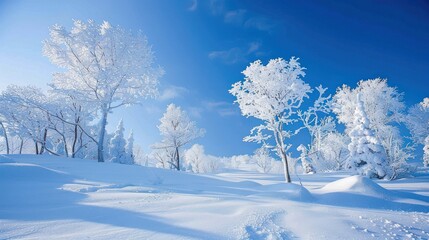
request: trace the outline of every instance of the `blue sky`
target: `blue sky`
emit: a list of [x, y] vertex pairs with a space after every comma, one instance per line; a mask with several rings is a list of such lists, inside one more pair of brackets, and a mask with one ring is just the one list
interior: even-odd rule
[[[102, 21], [107, 20], [112, 24], [136, 31], [140, 29], [146, 34], [155, 52], [157, 62], [167, 72], [161, 80], [161, 99], [148, 101], [142, 106], [136, 106], [116, 111], [109, 120], [109, 130], [113, 130], [122, 116], [127, 130], [134, 129], [136, 142], [148, 150], [148, 146], [160, 139], [156, 125], [167, 105], [172, 102], [182, 106], [197, 123], [206, 130], [206, 137], [195, 141], [204, 145], [208, 153], [221, 156], [250, 153], [256, 148], [255, 144], [243, 143], [242, 139], [258, 121], [240, 116], [239, 107], [231, 103], [235, 100], [228, 92], [231, 84], [243, 78], [241, 73], [250, 62], [259, 59], [266, 63], [270, 58], [298, 56], [301, 60], [301, 64], [307, 68], [305, 80], [313, 87], [321, 84], [329, 88], [329, 93], [334, 93], [337, 87], [346, 84], [354, 87], [359, 80], [378, 77], [387, 78], [389, 85], [398, 87], [408, 105], [414, 104], [428, 96], [429, 42], [429, 3], [424, 1], [383, 1], [379, 0], [365, 1], [276, 1], [272, 0], [214, 1], [207, 0], [107, 1], [0, 1], [0, 88], [4, 89], [9, 84], [31, 84], [45, 88], [56, 68], [42, 54], [42, 41], [48, 38], [48, 28], [55, 23], [70, 28], [73, 19]], [[306, 140], [305, 136], [292, 139], [293, 144]]]

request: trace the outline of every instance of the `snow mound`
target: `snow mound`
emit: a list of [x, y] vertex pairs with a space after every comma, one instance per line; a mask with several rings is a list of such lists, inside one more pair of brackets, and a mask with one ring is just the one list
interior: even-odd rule
[[345, 192], [350, 193], [354, 193], [373, 197], [382, 198], [390, 198], [394, 195], [390, 191], [382, 187], [370, 179], [359, 175], [354, 176], [348, 177], [329, 183], [319, 190], [323, 193]]

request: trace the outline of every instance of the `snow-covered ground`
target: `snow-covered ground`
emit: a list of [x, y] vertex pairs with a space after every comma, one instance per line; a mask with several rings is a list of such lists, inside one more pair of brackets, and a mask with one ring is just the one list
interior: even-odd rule
[[14, 155], [0, 157], [0, 239], [429, 239], [429, 173], [418, 173], [416, 177], [394, 181], [375, 181], [345, 173], [299, 175], [305, 188], [301, 188], [298, 181], [293, 184], [283, 184], [281, 175], [270, 175], [249, 171], [234, 170], [214, 175], [198, 175], [161, 169], [106, 163], [101, 164], [87, 160], [59, 158], [50, 156]]

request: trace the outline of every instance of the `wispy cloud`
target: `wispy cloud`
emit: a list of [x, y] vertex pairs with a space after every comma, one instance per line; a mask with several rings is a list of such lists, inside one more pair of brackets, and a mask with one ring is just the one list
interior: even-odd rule
[[245, 57], [243, 53], [242, 49], [236, 47], [227, 50], [213, 51], [209, 53], [208, 57], [211, 59], [219, 59], [223, 62], [227, 64], [234, 64], [238, 62], [242, 62], [245, 61]]
[[242, 25], [245, 19], [245, 16], [247, 11], [243, 9], [237, 9], [239, 10], [227, 11], [224, 16], [224, 21], [227, 23], [229, 23], [237, 25]]
[[215, 16], [219, 16], [223, 17], [225, 23], [249, 29], [255, 29], [261, 31], [265, 31], [270, 32], [276, 26], [275, 21], [267, 17], [262, 16], [251, 12], [245, 9], [229, 9], [226, 5], [224, 0], [210, 0], [209, 6], [211, 13]]
[[188, 7], [188, 11], [196, 11], [198, 7], [198, 0], [192, 0], [191, 3], [192, 4]]
[[273, 22], [267, 18], [261, 17], [255, 17], [247, 19], [244, 23], [244, 27], [249, 28], [253, 28], [262, 31], [267, 31], [267, 32], [271, 31], [274, 27], [275, 26]]
[[220, 116], [224, 117], [229, 116], [238, 115], [239, 113], [238, 109], [231, 103], [223, 101], [205, 101], [207, 102], [203, 102], [203, 106], [204, 106], [206, 110], [211, 111], [217, 112]]
[[158, 98], [159, 100], [164, 101], [170, 100], [182, 97], [184, 94], [188, 93], [188, 89], [184, 88], [184, 87], [169, 85], [164, 89]]
[[214, 15], [220, 15], [224, 14], [225, 10], [225, 5], [224, 0], [210, 0], [209, 5], [211, 12]]
[[254, 41], [243, 47], [236, 47], [229, 49], [225, 50], [213, 51], [208, 54], [209, 59], [213, 59], [211, 60], [217, 59], [227, 64], [233, 64], [243, 62], [247, 62], [249, 57], [252, 55], [262, 55], [263, 53], [264, 52], [260, 51], [261, 43], [258, 41]]

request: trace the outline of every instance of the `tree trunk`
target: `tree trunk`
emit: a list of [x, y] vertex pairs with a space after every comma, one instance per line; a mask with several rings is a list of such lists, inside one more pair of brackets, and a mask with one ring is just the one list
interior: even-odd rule
[[176, 154], [176, 168], [179, 172], [180, 170], [180, 163], [179, 158], [180, 160], [179, 155], [179, 150], [177, 146], [175, 150], [176, 152], [175, 156]]
[[285, 181], [288, 183], [291, 183], [290, 173], [289, 170], [288, 161], [286, 153], [285, 153], [282, 148], [281, 152], [282, 158], [282, 159], [284, 170]]
[[10, 150], [8, 138], [6, 129], [3, 123], [4, 122], [0, 122], [1, 127], [2, 127], [5, 139], [6, 145], [6, 153], [9, 154], [10, 152]]
[[100, 128], [99, 137], [97, 145], [98, 149], [98, 162], [104, 162], [104, 140], [106, 129], [107, 122], [107, 118], [108, 110], [103, 109], [102, 117], [100, 123]]
[[36, 155], [40, 154], [39, 153], [38, 144], [36, 140], [35, 143], [35, 147]]
[[23, 138], [20, 137], [20, 143], [19, 154], [23, 154], [22, 153], [24, 142]]
[[74, 136], [72, 146], [72, 150], [71, 148], [72, 153], [71, 157], [74, 158], [75, 158], [76, 153], [75, 150], [76, 152], [76, 147], [78, 136], [78, 127], [76, 124], [74, 127]]
[[39, 154], [43, 154], [45, 150], [46, 146], [47, 134], [48, 130], [46, 129], [44, 129], [43, 142], [41, 144], [41, 148]]

